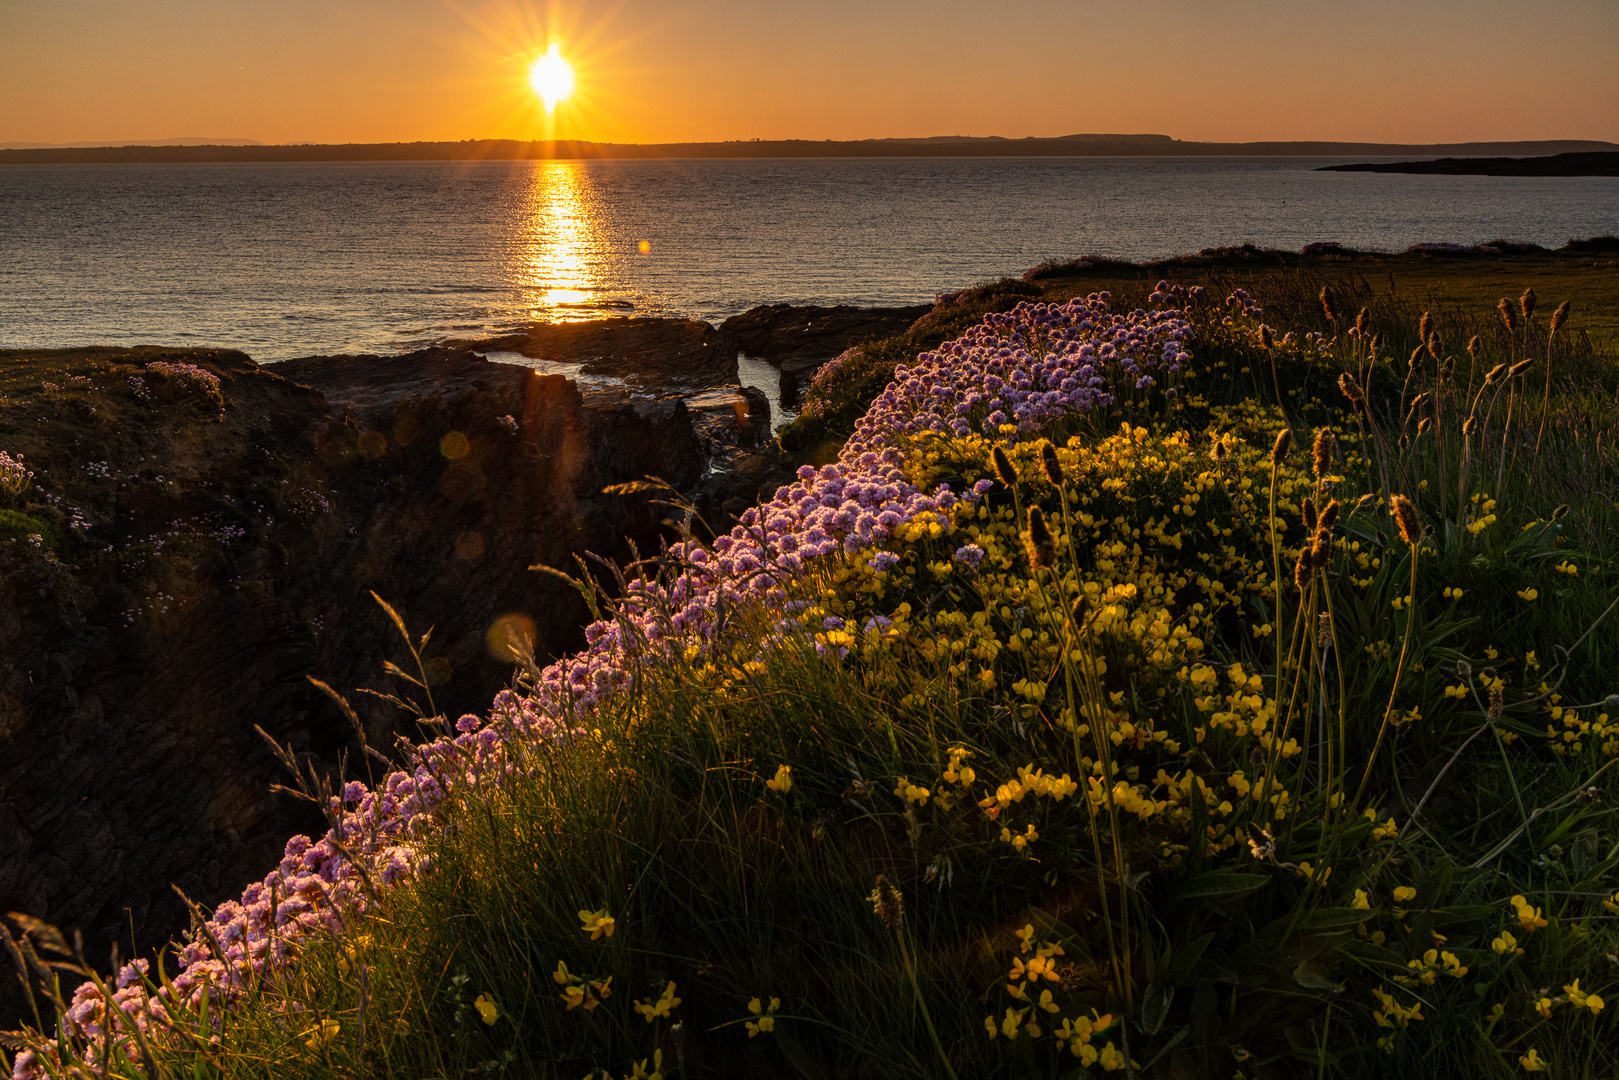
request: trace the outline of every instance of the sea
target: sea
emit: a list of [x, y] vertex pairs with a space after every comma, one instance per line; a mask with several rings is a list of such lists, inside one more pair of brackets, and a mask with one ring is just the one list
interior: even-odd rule
[[1317, 172], [1340, 158], [866, 159], [0, 166], [0, 348], [152, 344], [237, 348], [262, 361], [323, 354], [403, 352], [445, 339], [503, 334], [532, 321], [651, 315], [719, 320], [763, 303], [905, 305], [1054, 259], [1093, 255], [1141, 261], [1243, 242], [1294, 250], [1314, 240], [1395, 252], [1419, 242], [1479, 243], [1501, 238], [1556, 247], [1573, 238], [1619, 233], [1619, 178], [1514, 178]]

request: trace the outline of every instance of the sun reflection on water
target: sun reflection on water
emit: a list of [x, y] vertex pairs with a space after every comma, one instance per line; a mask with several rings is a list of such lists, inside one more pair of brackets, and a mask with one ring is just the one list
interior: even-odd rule
[[530, 317], [558, 321], [600, 316], [595, 300], [601, 287], [592, 255], [601, 248], [600, 226], [591, 210], [584, 171], [571, 161], [536, 162], [531, 171], [512, 269]]

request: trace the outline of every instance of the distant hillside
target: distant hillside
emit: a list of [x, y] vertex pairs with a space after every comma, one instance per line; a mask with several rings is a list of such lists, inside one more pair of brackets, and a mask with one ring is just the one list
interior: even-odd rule
[[[139, 146], [263, 146], [262, 142], [250, 139], [211, 137], [186, 137], [166, 139], [138, 141], [122, 145]], [[62, 143], [42, 143], [16, 142], [0, 144], [0, 150], [46, 150], [88, 148], [103, 148], [109, 145], [104, 141], [77, 141]]]
[[1508, 157], [1619, 150], [1619, 144], [1578, 140], [1439, 144], [1394, 144], [1311, 141], [1231, 143], [1188, 142], [1161, 135], [1078, 134], [1056, 138], [942, 137], [848, 141], [766, 140], [695, 143], [630, 144], [565, 141], [468, 140], [453, 142], [269, 145], [161, 145], [110, 147], [65, 147], [0, 150], [0, 164], [245, 162], [584, 159], [920, 157], [1231, 156], [1393, 156]]

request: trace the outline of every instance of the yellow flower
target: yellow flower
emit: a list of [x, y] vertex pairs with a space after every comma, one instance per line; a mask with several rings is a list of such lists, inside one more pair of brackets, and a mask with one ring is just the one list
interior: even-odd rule
[[1547, 926], [1548, 922], [1542, 917], [1540, 908], [1529, 905], [1523, 895], [1516, 895], [1510, 899], [1515, 908], [1517, 916], [1524, 930], [1532, 933], [1536, 929]]
[[599, 911], [593, 912], [582, 908], [577, 914], [582, 923], [582, 931], [590, 934], [590, 939], [594, 941], [604, 937], [611, 937], [615, 928], [615, 919], [608, 913], [608, 909], [604, 908]]
[[487, 994], [480, 994], [473, 1004], [484, 1025], [493, 1025], [498, 1018], [499, 1014], [498, 1008], [491, 997]]
[[1552, 1009], [1554, 1002], [1549, 997], [1541, 996], [1535, 1004], [1536, 1011], [1545, 1018], [1550, 1018], [1552, 1014]]
[[1517, 594], [1523, 600], [1532, 602], [1538, 598], [1538, 591], [1532, 587], [1528, 589], [1518, 591]]
[[780, 1005], [780, 999], [776, 997], [771, 998], [768, 1006], [763, 1005], [760, 998], [756, 997], [750, 1000], [748, 1007], [753, 1014], [760, 1018], [756, 1021], [746, 1021], [745, 1026], [751, 1039], [762, 1033], [774, 1032], [774, 1014]]
[[661, 1063], [662, 1051], [659, 1049], [654, 1052], [651, 1071], [647, 1070], [648, 1060], [644, 1059], [632, 1066], [632, 1072], [626, 1080], [663, 1080], [663, 1075], [661, 1071]]
[[1517, 940], [1510, 932], [1504, 931], [1491, 943], [1491, 948], [1499, 955], [1505, 955], [1509, 953], [1516, 955], [1521, 955], [1523, 950], [1517, 947]]
[[1585, 1007], [1590, 1010], [1593, 1015], [1599, 1014], [1605, 1006], [1603, 999], [1598, 994], [1588, 994], [1585, 999]]
[[911, 784], [907, 777], [900, 777], [894, 792], [895, 795], [905, 800], [908, 804], [913, 803], [925, 805], [931, 794], [930, 789]]
[[[1374, 827], [1371, 834], [1374, 840], [1380, 840], [1385, 838], [1398, 836], [1398, 826], [1392, 817], [1383, 825]], [[1399, 898], [1397, 889], [1397, 898]], [[1414, 889], [1411, 894], [1414, 895]]]
[[675, 996], [676, 984], [671, 980], [667, 985], [665, 990], [656, 1003], [646, 1000], [636, 1003], [634, 1007], [635, 1011], [643, 1015], [647, 1023], [652, 1023], [656, 1018], [669, 1016], [671, 1010], [681, 1004], [683, 999]]
[[1548, 1067], [1547, 1063], [1540, 1058], [1536, 1049], [1531, 1048], [1527, 1054], [1519, 1058], [1520, 1066], [1527, 1072], [1538, 1072], [1547, 1071]]
[[304, 1034], [310, 1036], [304, 1043], [305, 1047], [312, 1053], [320, 1053], [339, 1034], [340, 1026], [336, 1020], [328, 1019], [322, 1021], [318, 1026], [308, 1030]]
[[1116, 1071], [1125, 1068], [1125, 1058], [1110, 1040], [1100, 1052], [1099, 1062], [1106, 1071]]
[[771, 790], [784, 795], [790, 791], [793, 785], [791, 774], [791, 766], [782, 763], [778, 768], [774, 778], [766, 781], [766, 786]]
[[1360, 889], [1356, 889], [1354, 899], [1351, 905], [1351, 909], [1362, 910], [1370, 910], [1370, 904], [1368, 895], [1365, 890]]
[[1403, 902], [1413, 899], [1416, 895], [1417, 891], [1414, 887], [1408, 886], [1399, 886], [1394, 889], [1393, 894], [1394, 901]]
[[1008, 1007], [1001, 1023], [1001, 1033], [1010, 1040], [1015, 1040], [1021, 1027], [1023, 1017], [1028, 1010], [1018, 1010]]

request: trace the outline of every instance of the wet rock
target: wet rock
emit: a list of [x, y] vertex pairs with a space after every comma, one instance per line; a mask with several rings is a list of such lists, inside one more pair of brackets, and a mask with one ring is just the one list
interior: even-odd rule
[[549, 363], [579, 365], [583, 374], [622, 378], [635, 387], [661, 393], [697, 390], [737, 382], [737, 342], [731, 334], [702, 321], [645, 317], [624, 317], [565, 323], [536, 323], [517, 333], [487, 339], [446, 341], [446, 349], [512, 352]]
[[723, 387], [706, 391], [683, 399], [685, 406], [691, 413], [695, 430], [703, 437], [721, 446], [740, 447], [755, 446], [769, 438], [771, 429], [770, 406], [765, 394], [755, 387]]
[[743, 354], [766, 359], [781, 370], [782, 402], [789, 406], [796, 403], [799, 390], [822, 364], [857, 344], [903, 333], [918, 319], [932, 311], [932, 304], [893, 308], [823, 307], [776, 304], [756, 307], [722, 322], [720, 330], [734, 337]]

